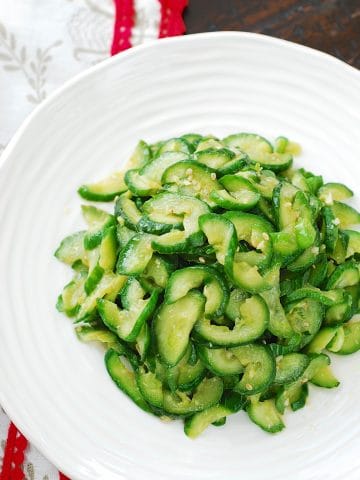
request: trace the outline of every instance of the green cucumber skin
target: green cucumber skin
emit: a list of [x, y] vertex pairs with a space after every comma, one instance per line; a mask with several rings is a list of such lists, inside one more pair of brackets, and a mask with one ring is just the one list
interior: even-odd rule
[[120, 367], [120, 372], [118, 372], [116, 368], [120, 362], [118, 355], [114, 350], [111, 349], [106, 352], [105, 357], [105, 365], [108, 372], [111, 378], [116, 385], [120, 389], [143, 410], [147, 412], [151, 412], [150, 408], [142, 396], [137, 386], [135, 378], [131, 382], [131, 378], [127, 379], [124, 374], [125, 367]]

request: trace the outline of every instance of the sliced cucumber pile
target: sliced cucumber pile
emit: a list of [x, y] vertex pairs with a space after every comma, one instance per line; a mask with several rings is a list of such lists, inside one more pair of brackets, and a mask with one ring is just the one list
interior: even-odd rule
[[54, 253], [57, 258], [72, 268], [73, 276], [58, 298], [57, 309], [74, 320], [77, 337], [83, 341], [98, 341], [106, 347], [105, 366], [112, 380], [140, 408], [163, 419], [183, 418], [185, 434], [194, 439], [210, 425], [223, 426], [227, 417], [241, 410], [264, 431], [275, 434], [284, 428], [283, 415], [287, 409], [298, 410], [304, 406], [311, 387], [335, 388], [340, 384], [331, 369], [329, 353], [347, 355], [360, 350], [360, 322], [355, 318], [360, 311], [360, 233], [350, 228], [360, 223], [360, 213], [345, 202], [354, 195], [347, 186], [337, 183], [324, 183], [322, 177], [292, 166], [295, 146], [284, 137], [278, 137], [273, 145], [263, 137], [250, 133], [238, 133], [225, 138], [188, 134], [152, 144], [139, 141], [125, 172], [117, 172], [98, 182], [82, 185], [77, 192], [88, 201], [115, 202], [111, 213], [90, 204], [82, 207], [86, 228], [65, 238]]

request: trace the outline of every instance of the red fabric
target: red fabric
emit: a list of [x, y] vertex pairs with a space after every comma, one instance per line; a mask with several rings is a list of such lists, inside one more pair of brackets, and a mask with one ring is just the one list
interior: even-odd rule
[[159, 0], [161, 5], [161, 17], [159, 33], [159, 38], [174, 36], [183, 34], [185, 32], [186, 28], [182, 15], [184, 10], [188, 4], [188, 0]]
[[70, 479], [60, 472], [59, 473], [59, 480], [70, 480]]
[[115, 0], [115, 19], [113, 39], [111, 50], [111, 55], [114, 55], [118, 53], [131, 47], [131, 31], [134, 24], [134, 18], [135, 14], [134, 7], [134, 0]]
[[4, 455], [2, 469], [0, 476], [0, 480], [23, 480], [25, 477], [22, 469], [22, 465], [24, 461], [24, 453], [28, 443], [26, 439], [17, 429], [13, 423], [10, 423], [8, 431], [8, 435]]

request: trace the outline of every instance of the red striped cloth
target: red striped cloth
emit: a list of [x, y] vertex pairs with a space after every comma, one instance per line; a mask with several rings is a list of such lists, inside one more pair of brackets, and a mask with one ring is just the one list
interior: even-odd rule
[[[136, 0], [114, 0], [115, 4], [115, 16], [113, 36], [111, 47], [111, 56], [132, 47], [132, 37], [133, 29], [136, 24]], [[13, 423], [10, 423], [6, 442], [2, 468], [0, 475], [0, 480], [23, 480], [25, 477], [22, 467], [24, 461], [25, 453], [28, 443], [26, 439], [16, 427]], [[160, 4], [160, 16], [158, 38], [180, 35], [185, 32], [185, 26], [182, 15], [184, 8], [188, 5], [188, 0], [157, 0]], [[69, 480], [65, 475], [59, 472], [59, 480]]]

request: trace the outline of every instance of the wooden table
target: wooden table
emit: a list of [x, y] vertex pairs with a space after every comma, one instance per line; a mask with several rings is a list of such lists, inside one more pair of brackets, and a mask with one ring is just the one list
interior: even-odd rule
[[327, 52], [360, 69], [360, 0], [198, 0], [189, 0], [189, 6], [185, 13], [185, 21], [188, 33], [195, 33], [208, 31], [231, 30], [257, 32], [289, 40]]

